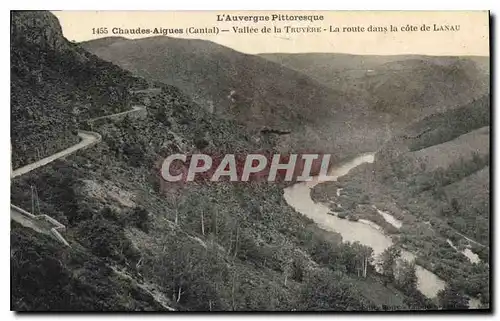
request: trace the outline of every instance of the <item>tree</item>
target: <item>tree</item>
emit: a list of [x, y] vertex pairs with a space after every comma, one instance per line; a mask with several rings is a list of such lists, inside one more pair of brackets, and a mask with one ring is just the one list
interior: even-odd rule
[[383, 252], [380, 256], [380, 263], [381, 273], [391, 279], [394, 279], [394, 271], [396, 259], [400, 256], [401, 252], [401, 249], [400, 249], [394, 245], [392, 245]]
[[[108, 206], [105, 206], [101, 211], [100, 213], [102, 217], [103, 218], [107, 220], [116, 222], [119, 218], [118, 214], [113, 209]], [[98, 217], [95, 217], [95, 219], [98, 219]]]
[[359, 203], [362, 204], [369, 204], [370, 200], [370, 199], [369, 195], [365, 194], [363, 194], [360, 198]]
[[344, 275], [339, 275], [328, 269], [319, 269], [321, 270], [311, 271], [304, 280], [304, 284], [302, 288], [300, 310], [305, 311], [356, 311], [372, 309], [376, 309], [376, 307], [371, 306], [357, 288], [353, 284], [352, 280], [350, 280]]
[[147, 233], [149, 230], [149, 212], [144, 208], [140, 206], [136, 206], [138, 207], [135, 207], [132, 213], [131, 218], [132, 223], [138, 228], [142, 230]]
[[372, 263], [373, 259], [372, 257], [373, 253], [373, 249], [371, 247], [365, 246], [358, 242], [354, 242], [351, 246], [353, 249], [355, 254], [354, 259], [357, 272], [358, 276], [362, 276], [366, 279], [368, 268], [368, 266]]
[[306, 262], [304, 258], [297, 255], [293, 257], [293, 260], [291, 266], [291, 271], [290, 271], [292, 279], [298, 282], [302, 282], [304, 277], [305, 271], [307, 268]]
[[452, 285], [447, 285], [445, 289], [438, 292], [437, 296], [439, 304], [439, 306], [443, 309], [455, 310], [460, 309], [468, 309], [468, 300], [463, 294], [456, 286]]
[[78, 228], [78, 235], [81, 243], [92, 251], [92, 253], [100, 257], [111, 258], [120, 261], [127, 260], [136, 261], [138, 258], [137, 250], [133, 246], [130, 240], [126, 236], [122, 227], [113, 222], [102, 218], [98, 218], [81, 222]]
[[167, 108], [161, 107], [156, 109], [155, 118], [158, 121], [169, 127], [171, 126], [171, 124], [168, 119], [168, 115], [166, 109]]
[[396, 268], [394, 274], [395, 280], [399, 286], [403, 289], [407, 291], [416, 289], [417, 284], [416, 267], [415, 262], [409, 262], [403, 259], [399, 259], [396, 264]]
[[458, 200], [456, 198], [452, 198], [450, 204], [451, 207], [455, 213], [455, 214], [459, 212], [460, 210], [460, 206]]

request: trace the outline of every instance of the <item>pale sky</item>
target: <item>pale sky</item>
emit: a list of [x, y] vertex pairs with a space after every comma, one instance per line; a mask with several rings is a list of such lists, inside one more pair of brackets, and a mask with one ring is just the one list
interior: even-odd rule
[[[316, 52], [327, 52], [381, 55], [410, 54], [441, 55], [474, 55], [489, 56], [489, 17], [487, 11], [303, 11], [54, 11], [62, 26], [64, 35], [69, 40], [81, 41], [108, 36], [123, 36], [127, 38], [149, 37], [154, 35], [128, 35], [112, 34], [113, 28], [150, 28], [183, 29], [184, 33], [179, 35], [168, 35], [173, 37], [209, 40], [249, 54], [278, 52], [287, 53]], [[269, 16], [275, 14], [324, 16], [324, 20], [311, 22], [297, 21], [271, 21], [251, 22], [217, 21], [217, 16], [224, 14], [234, 16], [246, 16], [250, 15]], [[391, 24], [397, 28], [399, 32], [329, 32], [329, 26], [342, 28], [347, 27], [385, 27], [389, 29]], [[230, 30], [217, 34], [186, 34], [187, 28], [215, 28]], [[300, 27], [313, 27], [322, 29], [321, 33], [285, 33], [285, 26]], [[259, 29], [259, 34], [236, 34], [231, 28], [245, 26]], [[433, 31], [435, 25], [459, 26], [459, 31]], [[282, 28], [283, 33], [261, 34], [262, 27], [276, 27]], [[108, 34], [93, 34], [93, 28], [107, 28]], [[415, 26], [419, 31], [401, 31], [402, 27]], [[420, 31], [423, 24], [430, 27], [429, 31]]]

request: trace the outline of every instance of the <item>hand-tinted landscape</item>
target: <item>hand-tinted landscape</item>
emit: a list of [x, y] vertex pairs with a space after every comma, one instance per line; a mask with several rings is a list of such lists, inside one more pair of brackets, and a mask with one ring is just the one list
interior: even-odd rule
[[[490, 64], [487, 56], [357, 55], [331, 53], [269, 53], [249, 55], [210, 41], [161, 36], [137, 39], [109, 37], [77, 43], [66, 40], [57, 17], [46, 11], [11, 12], [11, 309], [17, 311], [382, 311], [490, 309]], [[180, 184], [165, 182], [159, 174], [162, 161], [172, 153], [242, 154], [255, 152], [332, 153], [331, 180], [293, 183], [202, 183]]]

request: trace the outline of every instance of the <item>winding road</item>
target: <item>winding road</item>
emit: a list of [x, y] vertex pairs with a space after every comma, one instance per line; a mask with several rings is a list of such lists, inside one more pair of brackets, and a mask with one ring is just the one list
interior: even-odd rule
[[[46, 214], [38, 215], [34, 215], [12, 204], [11, 205], [11, 219], [26, 227], [31, 229], [41, 234], [50, 235], [66, 246], [70, 246], [69, 244], [59, 232], [59, 230], [64, 230], [65, 226]], [[79, 130], [77, 135], [81, 138], [80, 142], [66, 149], [33, 163], [17, 169], [11, 172], [11, 179], [20, 176], [38, 168], [48, 164], [58, 159], [69, 155], [81, 149], [91, 146], [98, 143], [102, 140], [102, 136], [98, 133], [89, 131]], [[167, 310], [172, 311], [176, 310], [169, 306], [167, 301], [159, 292], [153, 293], [146, 285], [138, 283], [128, 276], [136, 285], [148, 293], [157, 302]], [[115, 114], [93, 118], [86, 121], [90, 121], [121, 116], [134, 112], [145, 110], [145, 106], [133, 106], [131, 110]], [[117, 273], [116, 269], [113, 270]]]
[[[11, 178], [17, 177], [27, 173], [35, 169], [48, 164], [60, 158], [64, 157], [73, 153], [81, 149], [88, 147], [97, 143], [101, 141], [102, 137], [99, 133], [81, 130], [79, 130], [77, 135], [81, 138], [80, 142], [66, 149], [28, 165], [22, 167], [15, 170], [11, 172]], [[89, 121], [93, 121], [101, 119], [112, 118], [125, 115], [130, 113], [139, 111], [146, 110], [146, 106], [132, 106], [132, 110], [127, 111], [109, 115], [102, 116], [86, 120]]]
[[91, 122], [102, 119], [112, 118], [122, 116], [130, 113], [139, 111], [146, 110], [146, 107], [142, 106], [132, 106], [132, 110], [127, 111], [114, 114], [110, 115], [101, 116], [99, 117], [93, 118], [86, 120]]
[[489, 248], [489, 246], [487, 246], [479, 242], [472, 239], [461, 233], [456, 230], [457, 229], [452, 228], [456, 234], [460, 235], [461, 236], [470, 242], [482, 247], [490, 249]]
[[[26, 227], [30, 228], [39, 233], [51, 235], [65, 245], [70, 246], [67, 242], [60, 234], [57, 230], [64, 230], [64, 226], [56, 220], [45, 214], [39, 215], [36, 216], [16, 206], [11, 204], [11, 219]], [[89, 131], [79, 130], [77, 135], [81, 138], [80, 142], [68, 148], [30, 164], [22, 167], [15, 170], [11, 171], [11, 179], [25, 174], [38, 168], [46, 165], [56, 160], [74, 153], [79, 150], [92, 146], [98, 143], [102, 140], [102, 136], [98, 133]], [[99, 119], [111, 118], [128, 114], [132, 112], [137, 112], [147, 109], [143, 106], [133, 106], [131, 110], [115, 114], [103, 116], [87, 120], [88, 121], [93, 121]]]

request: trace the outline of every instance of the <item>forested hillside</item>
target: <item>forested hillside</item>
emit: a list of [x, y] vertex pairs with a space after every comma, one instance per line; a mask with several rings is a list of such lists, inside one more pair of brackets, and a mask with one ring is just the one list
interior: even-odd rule
[[144, 82], [136, 78], [132, 78], [130, 74], [111, 64], [98, 59], [78, 46], [67, 41], [62, 35], [62, 31], [56, 17], [49, 13], [27, 11], [27, 12], [11, 12], [11, 114], [12, 124], [11, 129], [12, 157], [13, 167], [16, 168], [59, 151], [78, 141], [76, 134], [78, 120], [130, 109], [128, 103], [129, 89]]

